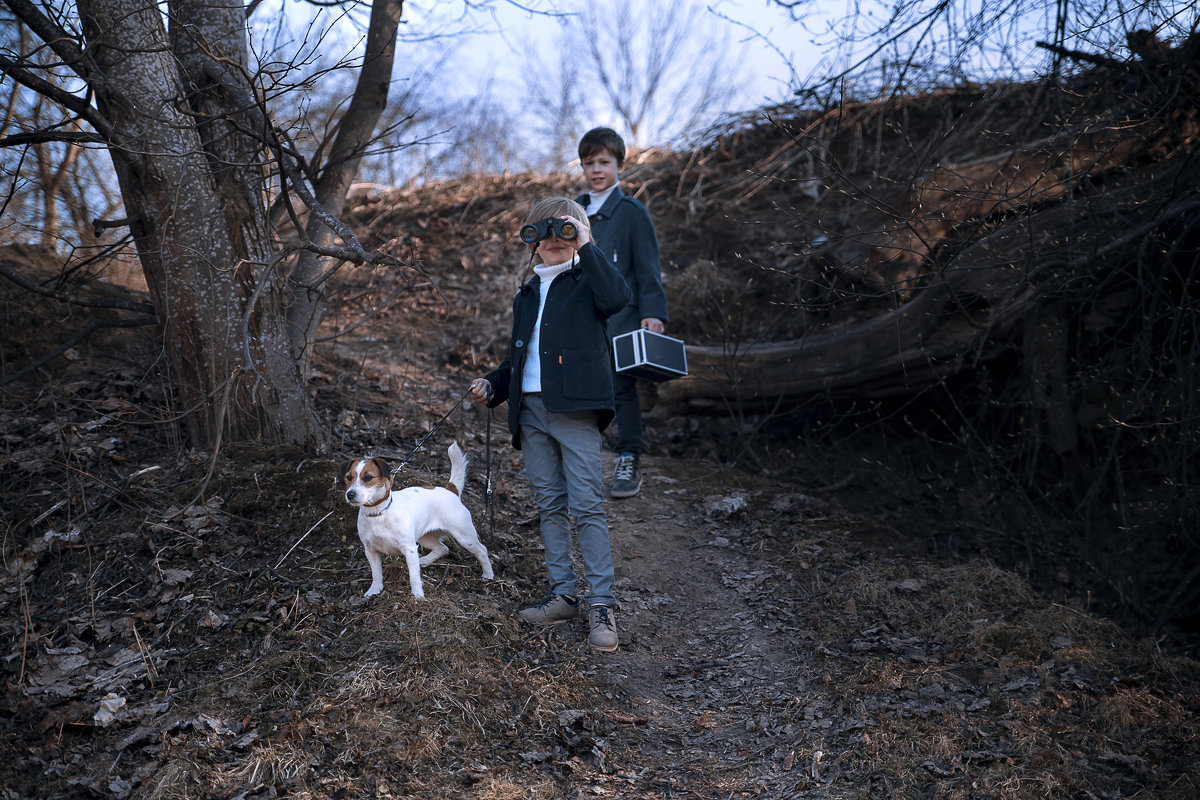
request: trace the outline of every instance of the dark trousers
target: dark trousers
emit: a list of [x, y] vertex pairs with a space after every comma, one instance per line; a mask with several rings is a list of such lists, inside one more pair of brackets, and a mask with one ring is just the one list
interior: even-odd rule
[[620, 373], [614, 373], [615, 420], [618, 434], [616, 449], [618, 453], [633, 453], [640, 456], [642, 452], [643, 438], [642, 413], [636, 378]]

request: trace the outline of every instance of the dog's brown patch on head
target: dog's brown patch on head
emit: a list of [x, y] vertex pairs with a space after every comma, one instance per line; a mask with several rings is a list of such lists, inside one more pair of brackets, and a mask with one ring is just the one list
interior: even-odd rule
[[340, 472], [344, 483], [348, 486], [360, 479], [362, 484], [369, 487], [381, 482], [385, 484], [391, 484], [392, 478], [385, 459], [377, 457], [372, 459], [347, 461], [341, 467]]
[[374, 486], [381, 482], [390, 485], [391, 481], [391, 475], [386, 461], [381, 458], [374, 458], [365, 462], [360, 474], [360, 480], [366, 486]]

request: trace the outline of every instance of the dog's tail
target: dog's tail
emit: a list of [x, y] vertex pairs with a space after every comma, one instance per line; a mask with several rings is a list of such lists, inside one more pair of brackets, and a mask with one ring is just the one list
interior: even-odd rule
[[457, 442], [452, 442], [448, 450], [451, 463], [451, 474], [448, 487], [461, 497], [465, 483], [467, 467], [469, 459]]

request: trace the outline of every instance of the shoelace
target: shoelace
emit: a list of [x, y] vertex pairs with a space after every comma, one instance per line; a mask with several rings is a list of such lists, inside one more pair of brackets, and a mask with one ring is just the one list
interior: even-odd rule
[[623, 456], [618, 459], [614, 472], [614, 478], [618, 480], [632, 480], [634, 476], [635, 464], [634, 458], [630, 456]]
[[571, 601], [564, 596], [552, 593], [551, 593], [544, 596], [542, 600], [538, 602], [537, 607], [539, 608], [543, 608], [554, 602], [561, 597], [563, 601], [570, 605]]
[[598, 606], [595, 608], [596, 614], [595, 626], [602, 626], [612, 629], [614, 626], [608, 608], [604, 606]]

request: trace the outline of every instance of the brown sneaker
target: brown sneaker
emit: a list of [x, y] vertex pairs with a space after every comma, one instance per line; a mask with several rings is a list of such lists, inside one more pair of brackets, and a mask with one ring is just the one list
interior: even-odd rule
[[565, 595], [553, 594], [547, 594], [537, 605], [518, 611], [519, 618], [530, 623], [542, 625], [557, 624], [575, 618], [579, 613], [579, 599]]
[[611, 607], [603, 605], [593, 605], [588, 609], [590, 630], [588, 642], [593, 649], [605, 652], [615, 652], [618, 648], [618, 639], [615, 618]]

